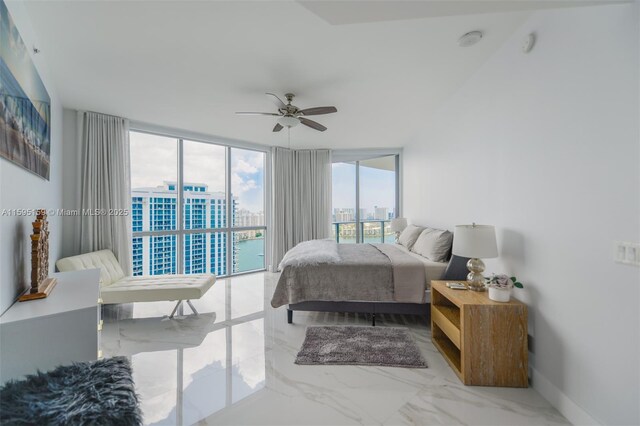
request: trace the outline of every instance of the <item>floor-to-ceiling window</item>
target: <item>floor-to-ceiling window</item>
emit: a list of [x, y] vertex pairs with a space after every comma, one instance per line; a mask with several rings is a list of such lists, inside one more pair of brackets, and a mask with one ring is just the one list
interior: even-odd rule
[[266, 225], [264, 211], [264, 187], [265, 153], [236, 148], [230, 148], [230, 190], [233, 202], [232, 229], [231, 239], [234, 259], [233, 264], [233, 273], [237, 273], [265, 269], [265, 235]]
[[177, 237], [177, 200], [175, 186], [178, 176], [178, 140], [174, 138], [131, 132], [131, 193], [132, 197], [133, 265], [134, 275], [177, 274], [177, 253], [176, 249]]
[[266, 152], [135, 131], [130, 131], [131, 154], [132, 242], [134, 275], [141, 275], [213, 273], [220, 276], [265, 269], [266, 228], [265, 213], [265, 180]]
[[332, 166], [332, 210], [333, 218], [332, 235], [339, 243], [384, 242], [394, 242], [394, 236], [390, 229], [390, 220], [398, 216], [399, 194], [399, 154], [375, 155], [363, 153], [359, 159], [358, 155], [350, 154], [348, 159], [342, 160], [339, 155], [335, 155], [336, 160]]

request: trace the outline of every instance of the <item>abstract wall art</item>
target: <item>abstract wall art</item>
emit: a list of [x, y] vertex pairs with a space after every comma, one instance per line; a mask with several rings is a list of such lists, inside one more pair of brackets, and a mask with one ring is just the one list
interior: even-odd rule
[[3, 0], [0, 0], [0, 156], [48, 180], [50, 173], [51, 132], [50, 128], [51, 118], [50, 98], [13, 20]]

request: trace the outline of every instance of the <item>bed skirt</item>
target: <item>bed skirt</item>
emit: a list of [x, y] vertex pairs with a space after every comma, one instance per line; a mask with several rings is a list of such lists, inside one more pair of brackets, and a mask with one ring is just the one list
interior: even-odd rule
[[348, 301], [343, 302], [325, 301], [309, 301], [287, 305], [287, 321], [290, 325], [293, 321], [293, 311], [308, 311], [331, 312], [359, 313], [372, 314], [372, 323], [375, 327], [375, 320], [376, 314], [395, 314], [418, 315], [428, 317], [430, 313], [430, 307], [429, 302], [425, 303], [409, 303], [387, 302], [370, 302]]

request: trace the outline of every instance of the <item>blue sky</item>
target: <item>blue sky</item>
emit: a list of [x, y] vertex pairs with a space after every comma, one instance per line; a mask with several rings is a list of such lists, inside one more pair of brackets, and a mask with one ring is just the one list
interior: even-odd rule
[[[391, 209], [395, 207], [395, 173], [391, 171], [377, 169], [360, 166], [360, 207], [372, 212], [375, 206], [382, 207], [387, 207]], [[332, 208], [355, 208], [355, 164], [339, 163], [333, 164], [333, 204]]]
[[[164, 181], [177, 181], [177, 140], [174, 138], [131, 132], [131, 178], [132, 188], [161, 186]], [[264, 180], [265, 154], [261, 152], [232, 148], [232, 194], [238, 197], [240, 208], [255, 212], [264, 211]], [[203, 183], [208, 185], [208, 191], [225, 192], [225, 147], [201, 142], [185, 141], [183, 150], [184, 162], [184, 181], [191, 183]], [[361, 208], [365, 208], [372, 213], [375, 206], [391, 208], [395, 207], [395, 172], [360, 166], [360, 184]], [[333, 165], [333, 208], [355, 208], [355, 164], [337, 163]]]
[[[177, 181], [177, 139], [135, 132], [131, 132], [131, 188], [162, 186], [164, 181]], [[264, 211], [263, 195], [264, 191], [264, 168], [265, 154], [261, 152], [232, 148], [231, 152], [232, 162], [232, 194], [238, 197], [240, 208], [255, 212]], [[209, 192], [225, 192], [225, 147], [208, 143], [185, 141], [183, 150], [184, 164], [184, 182], [207, 184]]]
[[264, 211], [264, 179], [265, 157], [264, 153], [255, 151], [238, 149], [233, 148], [231, 152], [232, 174], [232, 194], [239, 197], [239, 207], [254, 212]]

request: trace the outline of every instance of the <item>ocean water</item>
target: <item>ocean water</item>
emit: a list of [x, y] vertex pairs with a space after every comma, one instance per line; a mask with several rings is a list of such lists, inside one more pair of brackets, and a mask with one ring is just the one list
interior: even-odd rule
[[264, 254], [265, 250], [264, 243], [264, 238], [255, 239], [240, 241], [237, 243], [238, 251], [238, 259], [237, 272], [242, 272], [261, 269], [265, 269], [265, 259]]

